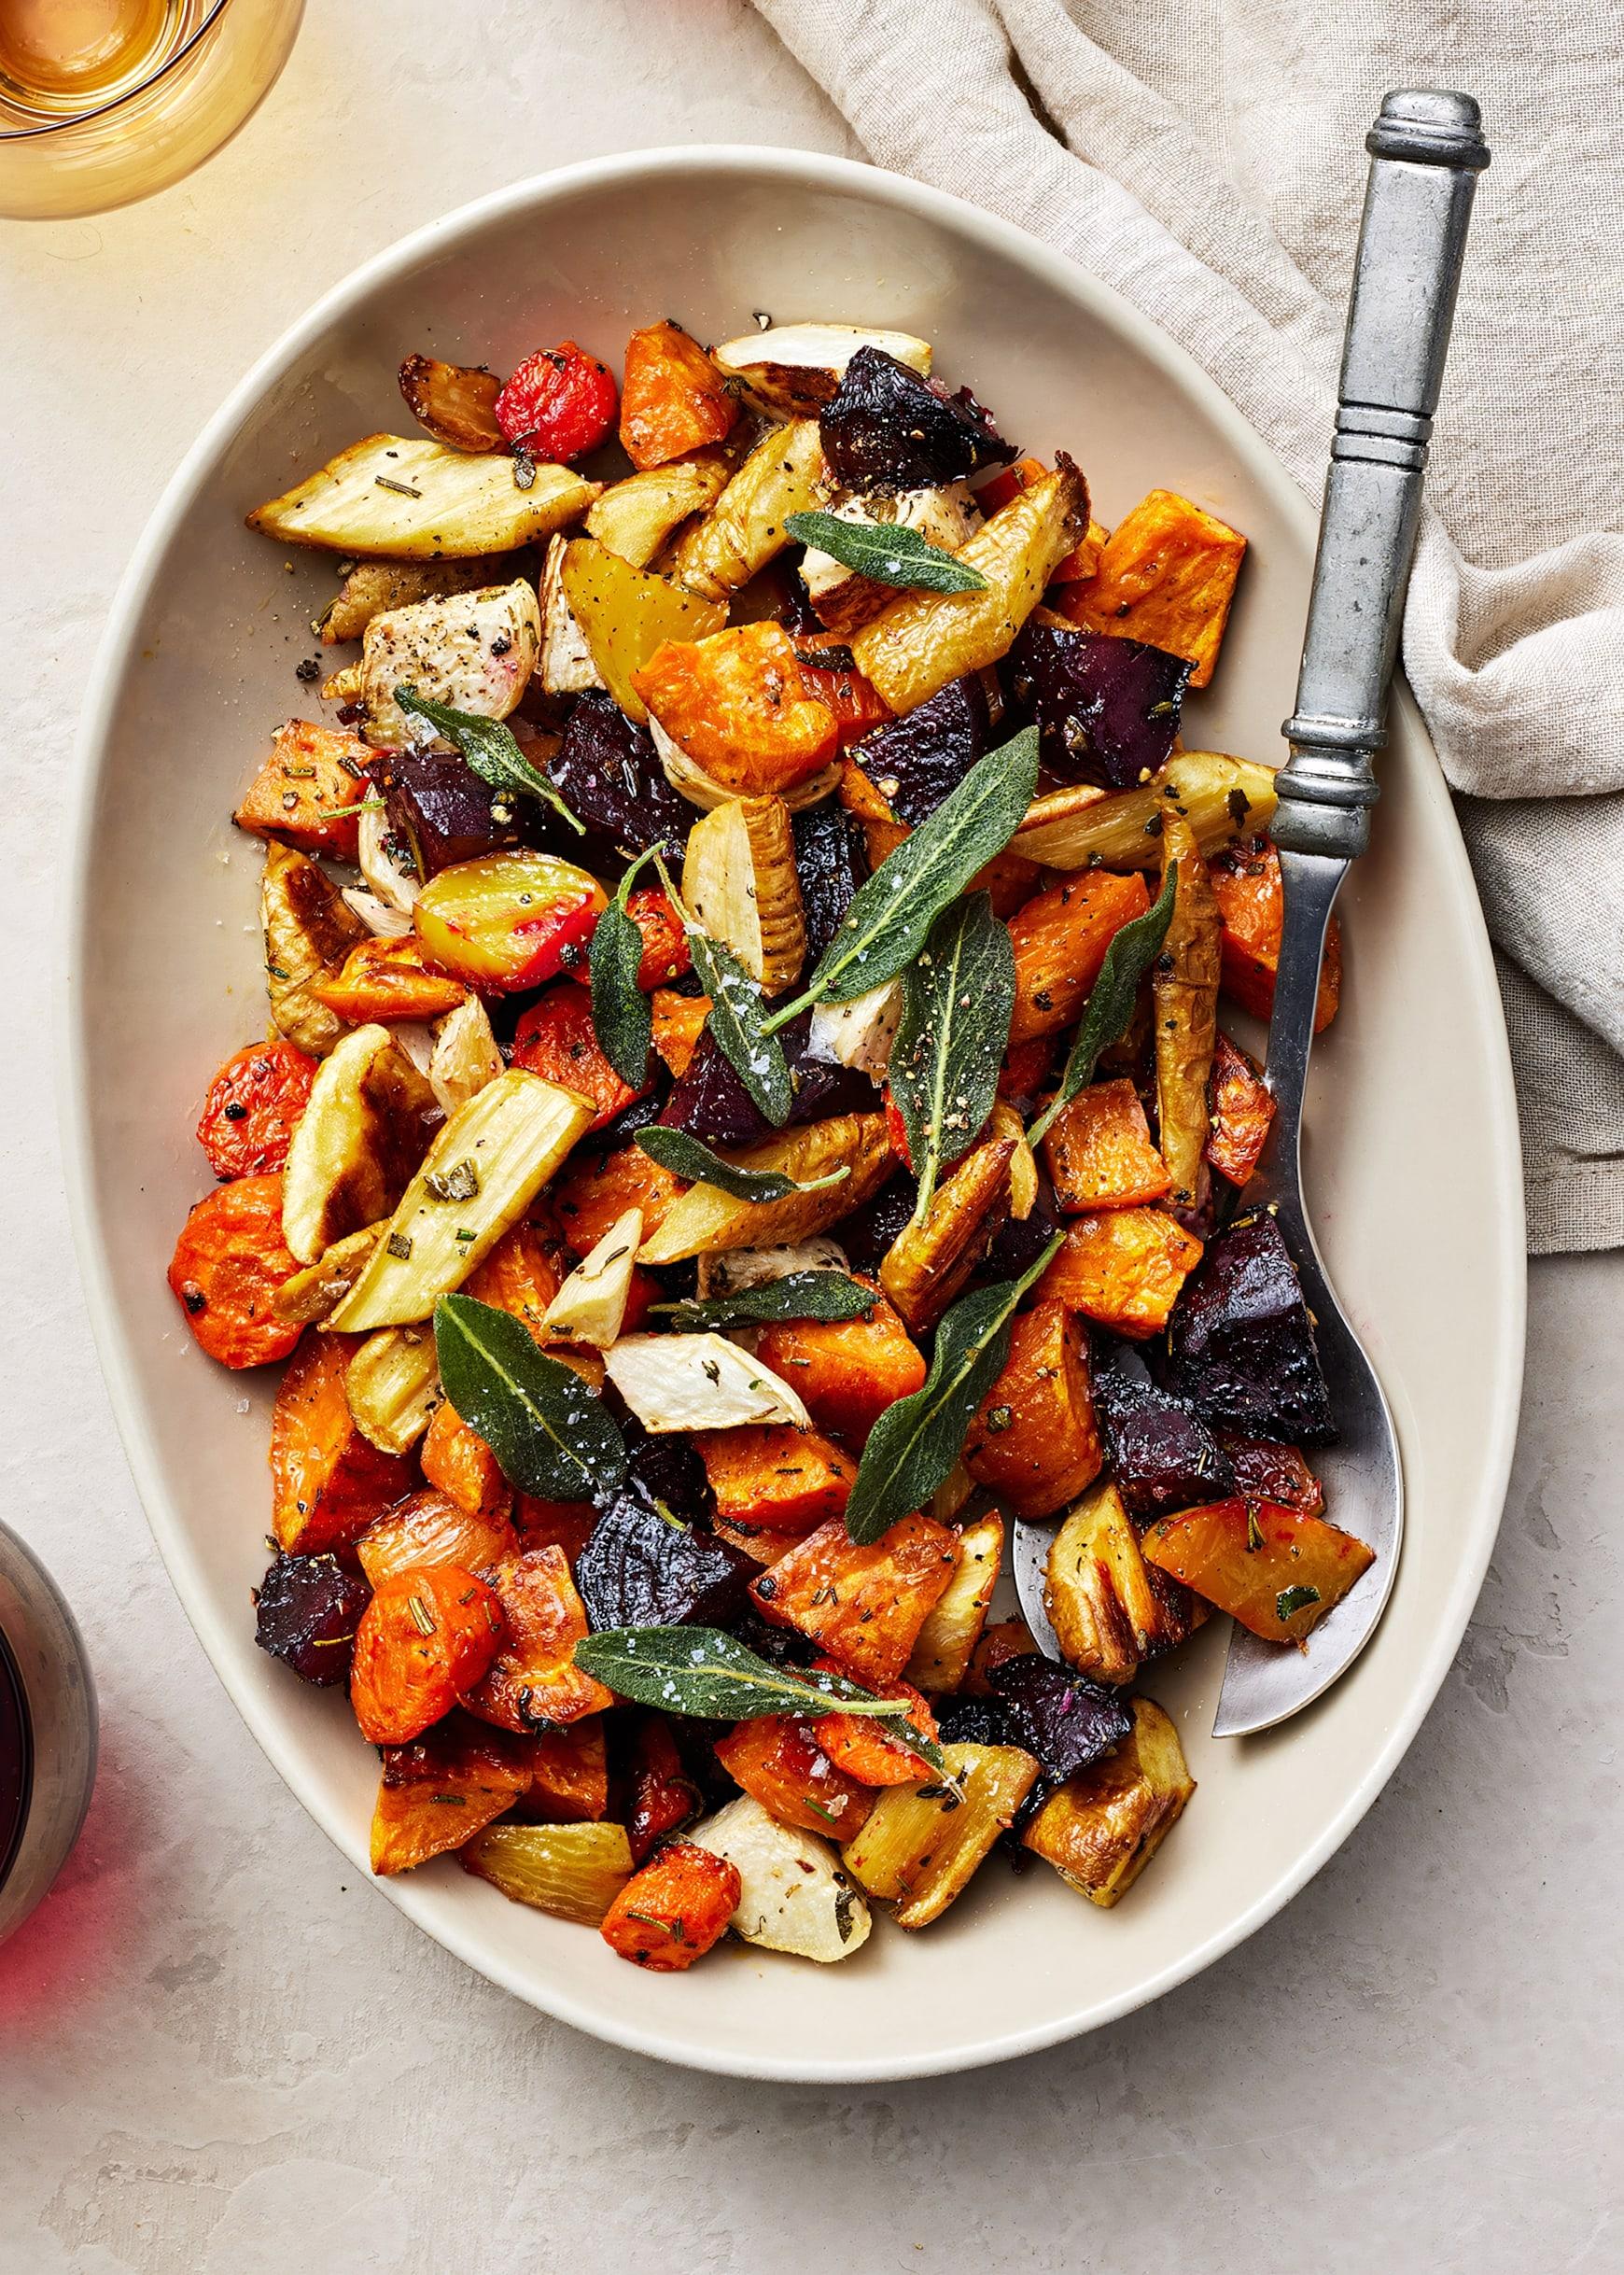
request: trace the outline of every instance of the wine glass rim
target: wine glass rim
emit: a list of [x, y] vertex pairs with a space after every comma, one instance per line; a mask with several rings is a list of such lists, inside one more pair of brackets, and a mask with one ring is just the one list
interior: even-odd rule
[[57, 134], [93, 122], [138, 100], [193, 54], [202, 41], [208, 35], [229, 6], [231, 0], [214, 0], [206, 14], [184, 43], [135, 84], [93, 106], [23, 127], [0, 127], [0, 144], [13, 143]]

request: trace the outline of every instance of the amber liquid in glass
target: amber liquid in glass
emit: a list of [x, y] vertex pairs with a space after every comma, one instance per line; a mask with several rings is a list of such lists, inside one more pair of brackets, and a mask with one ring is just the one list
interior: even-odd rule
[[26, 1812], [31, 1780], [31, 1742], [28, 1716], [20, 1678], [4, 1636], [0, 1634], [0, 1885], [4, 1882], [15, 1854]]
[[194, 28], [200, 11], [175, 0], [0, 0], [0, 94], [18, 108], [45, 118], [78, 115], [132, 89], [151, 74]]

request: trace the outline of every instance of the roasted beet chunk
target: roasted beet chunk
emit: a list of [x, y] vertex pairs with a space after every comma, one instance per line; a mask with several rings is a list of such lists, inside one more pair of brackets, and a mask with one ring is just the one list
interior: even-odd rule
[[267, 1571], [257, 1594], [256, 1640], [259, 1647], [292, 1668], [304, 1680], [321, 1686], [337, 1685], [349, 1678], [356, 1631], [372, 1594], [365, 1580], [348, 1572], [330, 1555], [278, 1555]]
[[1066, 782], [1090, 782], [1111, 789], [1129, 789], [1168, 762], [1178, 729], [1182, 698], [1192, 667], [1183, 659], [1133, 639], [1028, 621], [1013, 648], [1003, 674], [1016, 719], [1039, 726], [1041, 764], [1049, 774]]
[[807, 937], [806, 968], [808, 972], [832, 943], [858, 889], [869, 875], [863, 836], [856, 817], [836, 803], [830, 802], [800, 811], [791, 820]]
[[1297, 1447], [1248, 1437], [1222, 1426], [1215, 1435], [1234, 1472], [1234, 1491], [1248, 1500], [1261, 1500], [1317, 1516], [1325, 1503], [1323, 1487]]
[[579, 1558], [575, 1580], [592, 1627], [595, 1631], [649, 1624], [725, 1623], [744, 1607], [748, 1583], [758, 1568], [750, 1558], [715, 1537], [665, 1516], [636, 1486], [618, 1494], [606, 1508]]
[[1200, 1266], [1183, 1289], [1169, 1322], [1168, 1384], [1210, 1421], [1229, 1425], [1250, 1435], [1297, 1444], [1323, 1444], [1335, 1439], [1337, 1431], [1298, 1277], [1273, 1216], [1262, 1214], [1240, 1220], [1210, 1242]]
[[851, 754], [900, 818], [915, 827], [921, 823], [962, 780], [987, 748], [989, 718], [986, 694], [979, 678], [972, 675], [951, 682], [902, 720], [882, 728], [854, 746]]
[[1089, 1680], [1069, 1668], [1041, 1655], [1022, 1654], [991, 1670], [987, 1682], [1007, 1708], [1016, 1743], [1036, 1757], [1046, 1776], [1062, 1780], [1089, 1767], [1128, 1734], [1133, 1726], [1132, 1716], [1118, 1692]]
[[709, 1519], [714, 1510], [714, 1498], [702, 1460], [690, 1437], [682, 1432], [651, 1433], [630, 1413], [620, 1422], [632, 1477], [650, 1499], [662, 1503], [684, 1523]]
[[1188, 1404], [1150, 1382], [1137, 1357], [1099, 1337], [1096, 1343], [1093, 1375], [1095, 1411], [1106, 1449], [1108, 1469], [1130, 1515], [1142, 1524], [1170, 1512], [1223, 1499], [1236, 1489], [1234, 1469], [1211, 1430]]
[[570, 717], [561, 748], [549, 765], [547, 774], [571, 810], [597, 836], [625, 857], [662, 842], [679, 853], [696, 817], [695, 810], [668, 783], [648, 733], [625, 717], [609, 695], [595, 691], [582, 695]]
[[1001, 1222], [977, 1276], [994, 1283], [1017, 1278], [1033, 1266], [1048, 1243], [1063, 1229], [1047, 1170], [1040, 1163], [1038, 1170], [1038, 1191], [1031, 1209], [1023, 1220], [1009, 1215]]
[[393, 835], [414, 853], [426, 879], [443, 869], [520, 842], [521, 831], [517, 800], [498, 792], [477, 777], [461, 758], [406, 748], [383, 754], [374, 769], [385, 801], [387, 823]]
[[751, 1608], [732, 1624], [730, 1631], [737, 1640], [774, 1665], [797, 1668], [810, 1665], [819, 1655], [817, 1645], [795, 1628], [771, 1624]]
[[966, 388], [954, 395], [923, 378], [883, 350], [864, 345], [851, 358], [837, 392], [819, 415], [824, 454], [838, 481], [857, 492], [896, 492], [939, 487], [989, 466], [1007, 463], [1017, 454], [1001, 439], [988, 415]]
[[[740, 1079], [707, 1031], [703, 1035], [685, 1074], [675, 1085], [657, 1118], [665, 1126], [679, 1129], [713, 1145], [742, 1145], [763, 1141], [775, 1133], [771, 1125], [755, 1105]], [[811, 1014], [804, 1014], [783, 1031], [781, 1038], [789, 1062], [793, 1098], [788, 1123], [792, 1126], [845, 1113], [874, 1111], [877, 1102], [874, 1086], [866, 1075], [805, 1056]]]
[[911, 1220], [917, 1195], [917, 1184], [907, 1172], [899, 1170], [872, 1200], [839, 1224], [836, 1235], [854, 1267], [874, 1273], [897, 1238]]
[[934, 1706], [939, 1735], [943, 1744], [1015, 1745], [1025, 1743], [1017, 1735], [1008, 1709], [1001, 1699], [972, 1696], [954, 1696], [942, 1700]]

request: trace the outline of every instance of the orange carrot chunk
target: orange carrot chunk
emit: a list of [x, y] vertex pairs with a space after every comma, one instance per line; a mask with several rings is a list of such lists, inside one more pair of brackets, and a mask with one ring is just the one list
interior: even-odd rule
[[478, 1682], [497, 1654], [505, 1634], [501, 1605], [496, 1594], [467, 1568], [449, 1566], [406, 1571], [382, 1581], [362, 1617], [357, 1636], [350, 1696], [363, 1735], [373, 1744], [402, 1746], [451, 1711], [461, 1693]]
[[740, 1901], [743, 1887], [737, 1868], [729, 1861], [687, 1842], [671, 1842], [632, 1877], [611, 1905], [599, 1931], [618, 1955], [652, 1972], [676, 1972], [687, 1969], [722, 1936]]
[[[1278, 851], [1269, 839], [1259, 836], [1219, 850], [1209, 863], [1211, 886], [1222, 922], [1221, 989], [1244, 1010], [1267, 1024], [1271, 1015], [1283, 924], [1283, 894]], [[1341, 980], [1341, 946], [1338, 920], [1333, 914], [1327, 928], [1313, 1024], [1317, 1033], [1329, 1025], [1338, 1007]]]
[[740, 1723], [714, 1744], [715, 1756], [741, 1789], [781, 1823], [839, 1840], [849, 1839], [868, 1819], [875, 1796], [833, 1761], [816, 1738], [814, 1724], [801, 1718], [764, 1717]]
[[[937, 1774], [928, 1762], [895, 1734], [896, 1725], [837, 1711], [820, 1718], [813, 1726], [813, 1735], [836, 1767], [869, 1787], [925, 1783]], [[936, 1722], [923, 1695], [906, 1682], [887, 1684], [882, 1695], [909, 1702], [908, 1721], [922, 1738], [934, 1741], [938, 1734]], [[840, 1672], [832, 1662], [820, 1660], [815, 1664], [823, 1672]]]
[[363, 740], [346, 731], [294, 719], [276, 730], [271, 751], [232, 818], [238, 826], [257, 836], [280, 837], [306, 852], [353, 863], [357, 859], [358, 820], [352, 809], [370, 793], [370, 767], [376, 755]]
[[725, 438], [737, 419], [737, 402], [702, 346], [679, 326], [666, 319], [634, 332], [626, 347], [621, 395], [620, 440], [635, 467], [641, 470], [661, 465]]
[[1161, 1155], [1152, 1143], [1145, 1113], [1133, 1082], [1126, 1077], [1085, 1087], [1062, 1109], [1043, 1142], [1058, 1204], [1066, 1212], [1136, 1206], [1159, 1199], [1169, 1190], [1171, 1179]]
[[1100, 972], [1110, 942], [1124, 925], [1145, 912], [1150, 904], [1145, 881], [1137, 872], [1124, 876], [1102, 870], [1079, 873], [1029, 899], [1009, 920], [1016, 971], [1016, 1004], [1011, 1029], [1012, 1045], [1057, 1032], [1075, 1023]]
[[1255, 1063], [1220, 1031], [1217, 1037], [1211, 1086], [1211, 1133], [1206, 1145], [1207, 1160], [1234, 1186], [1243, 1187], [1252, 1175], [1268, 1136], [1276, 1103]]

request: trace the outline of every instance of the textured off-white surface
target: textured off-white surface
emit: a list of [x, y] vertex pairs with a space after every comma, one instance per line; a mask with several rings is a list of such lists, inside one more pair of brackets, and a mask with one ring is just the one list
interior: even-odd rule
[[107, 1418], [68, 1261], [49, 1104], [42, 940], [50, 935], [58, 797], [80, 674], [121, 561], [178, 453], [239, 371], [319, 288], [410, 224], [538, 165], [640, 142], [742, 137], [841, 147], [827, 115], [742, 14], [706, 0], [544, 8], [391, 9], [387, 53], [346, 6], [316, 6], [287, 81], [244, 138], [193, 183], [134, 213], [0, 239], [8, 433], [7, 854], [15, 989], [6, 1190], [8, 1516], [49, 1556], [90, 1632], [106, 1710], [105, 1769], [85, 1843], [57, 1898], [0, 1956], [2, 2275], [310, 2268], [321, 2275], [483, 2265], [790, 2268], [824, 2247], [849, 2268], [1220, 2269], [1562, 2268], [1617, 2264], [1617, 1971], [1610, 1919], [1617, 1851], [1608, 1489], [1624, 1419], [1599, 1341], [1618, 1279], [1604, 1262], [1544, 1269], [1535, 1280], [1530, 1419], [1499, 1560], [1455, 1676], [1392, 1788], [1347, 1849], [1280, 1921], [1197, 1984], [1095, 2038], [980, 2079], [812, 2094], [679, 2074], [578, 2038], [478, 1982], [356, 1881], [259, 1757], [200, 1655], [156, 1561]]

